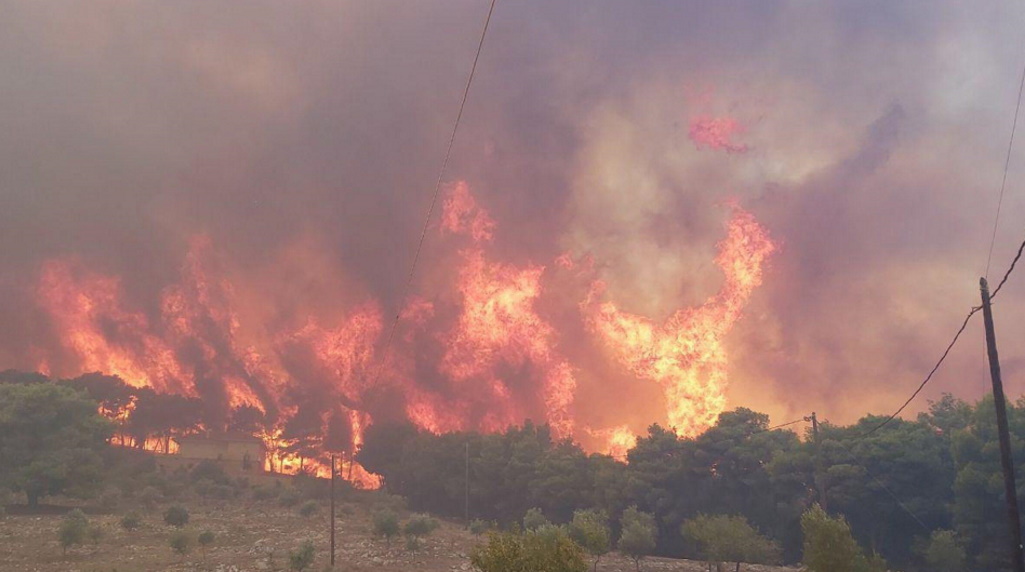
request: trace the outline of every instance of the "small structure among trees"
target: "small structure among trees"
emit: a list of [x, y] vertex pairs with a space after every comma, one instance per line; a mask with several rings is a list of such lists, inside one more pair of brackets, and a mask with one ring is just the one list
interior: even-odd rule
[[238, 433], [209, 433], [177, 437], [178, 453], [159, 459], [160, 464], [190, 467], [204, 461], [211, 461], [216, 463], [229, 474], [241, 475], [262, 473], [267, 456], [266, 446], [262, 440], [254, 436]]

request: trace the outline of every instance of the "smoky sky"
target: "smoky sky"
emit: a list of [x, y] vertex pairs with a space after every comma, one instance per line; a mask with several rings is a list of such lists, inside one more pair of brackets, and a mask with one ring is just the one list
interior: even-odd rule
[[[512, 2], [498, 1], [445, 179], [466, 181], [497, 222], [495, 257], [513, 264], [548, 264], [561, 253], [591, 254], [617, 305], [658, 320], [713, 295], [722, 277], [713, 260], [731, 199], [754, 213], [780, 245], [743, 319], [729, 336], [731, 405], [749, 405], [782, 420], [814, 410], [827, 419], [846, 421], [899, 404], [921, 380], [979, 295], [1025, 49], [1025, 10], [1016, 2], [623, 2], [589, 1]], [[122, 276], [127, 295], [141, 308], [154, 303], [152, 293], [176, 278], [190, 236], [205, 232], [235, 267], [255, 266], [295, 240], [311, 237], [343, 274], [350, 298], [373, 297], [392, 314], [399, 302], [489, 2], [481, 0], [338, 2], [0, 2], [0, 347], [0, 367], [32, 368], [31, 348], [47, 339], [30, 290], [43, 261], [72, 255], [102, 272]], [[1012, 396], [1025, 392], [1025, 277], [1015, 275], [998, 297], [996, 316], [1006, 381]], [[981, 325], [975, 322], [923, 398], [949, 390], [972, 400], [987, 384]], [[1025, 233], [1024, 159], [1019, 146], [1012, 157], [989, 278], [999, 278]], [[749, 150], [732, 154], [698, 146], [687, 135], [695, 117], [732, 117], [745, 127], [736, 137]], [[444, 272], [445, 253], [429, 233], [416, 283], [421, 284]]]

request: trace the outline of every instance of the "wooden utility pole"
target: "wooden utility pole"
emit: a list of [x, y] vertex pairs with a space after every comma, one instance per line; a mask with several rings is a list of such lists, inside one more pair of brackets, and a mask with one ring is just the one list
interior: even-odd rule
[[814, 467], [814, 479], [819, 498], [820, 507], [824, 510], [828, 510], [824, 472], [822, 468], [819, 433], [816, 412], [812, 412], [811, 416], [804, 419], [812, 423], [814, 448], [815, 452]]
[[332, 569], [335, 564], [335, 490], [336, 468], [336, 462], [335, 455], [331, 454], [331, 461], [330, 496], [330, 562]]
[[1025, 558], [1023, 552], [1020, 517], [1017, 503], [1016, 486], [1004, 394], [998, 357], [988, 284], [985, 278], [980, 278], [980, 285], [984, 318], [986, 339], [990, 368], [1002, 466], [1004, 479], [1006, 504], [1011, 534], [1013, 568], [1015, 572], [1025, 572]]

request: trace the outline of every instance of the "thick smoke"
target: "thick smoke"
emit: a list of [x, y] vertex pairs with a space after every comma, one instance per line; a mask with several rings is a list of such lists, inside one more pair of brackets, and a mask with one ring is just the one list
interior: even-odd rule
[[[681, 308], [700, 306], [723, 286], [714, 258], [734, 200], [764, 224], [779, 247], [742, 317], [726, 337], [730, 405], [749, 405], [785, 421], [811, 410], [838, 422], [890, 407], [918, 383], [978, 295], [1023, 54], [1018, 4], [1003, 2], [969, 7], [953, 2], [817, 5], [791, 2], [614, 4], [589, 2], [499, 3], [450, 165], [451, 180], [465, 180], [500, 227], [487, 249], [489, 260], [521, 269], [552, 264], [564, 253], [593, 260], [588, 276], [550, 270], [551, 289], [536, 300], [546, 322], [555, 323], [561, 361], [603, 364], [607, 373], [575, 372], [579, 406], [604, 411], [628, 383], [653, 402], [662, 396], [603, 353], [572, 309], [593, 278], [603, 280], [606, 297], [623, 310], [661, 322]], [[332, 379], [359, 385], [373, 369], [366, 354], [347, 356], [343, 373], [308, 358], [317, 340], [348, 340], [361, 348], [384, 336], [366, 321], [405, 312], [398, 345], [413, 344], [424, 362], [442, 363], [446, 348], [422, 332], [461, 303], [450, 282], [467, 246], [431, 227], [413, 293], [432, 296], [433, 310], [413, 311], [402, 298], [406, 276], [487, 5], [459, 2], [153, 3], [0, 2], [0, 321], [0, 367], [35, 368], [62, 343], [51, 312], [37, 302], [41, 277], [61, 278], [55, 259], [87, 277], [119, 276], [125, 311], [153, 331], [175, 299], [182, 326], [208, 335], [148, 342], [158, 355], [162, 342], [228, 357], [253, 344], [275, 348], [282, 361], [266, 366], [311, 381], [283, 406], [350, 391], [327, 386]], [[985, 388], [980, 331], [973, 326], [926, 396], [947, 390], [972, 398]], [[1025, 311], [1014, 279], [1000, 295], [997, 322], [1009, 391], [1020, 394], [1023, 334], [1011, 329]], [[1000, 275], [1021, 236], [1020, 154], [1014, 154], [990, 278]], [[223, 357], [216, 376], [260, 389], [259, 366]], [[192, 291], [182, 267], [232, 283], [233, 290]], [[374, 394], [379, 414], [404, 408], [402, 387]], [[665, 415], [658, 405], [637, 405], [634, 425]], [[416, 372], [427, 388], [446, 388], [436, 369]], [[231, 320], [265, 326], [222, 336]], [[195, 372], [197, 386], [216, 384], [210, 372]]]

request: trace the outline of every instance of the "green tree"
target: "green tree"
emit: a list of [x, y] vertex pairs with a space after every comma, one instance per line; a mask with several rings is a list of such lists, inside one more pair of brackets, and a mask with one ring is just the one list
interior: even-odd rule
[[716, 564], [717, 570], [722, 570], [722, 562], [735, 562], [738, 572], [742, 563], [765, 564], [778, 564], [781, 558], [779, 545], [763, 536], [742, 517], [719, 515], [712, 516], [700, 515], [698, 517], [685, 521], [681, 530], [684, 537], [698, 546], [703, 557], [707, 562]]
[[625, 510], [620, 520], [622, 531], [617, 546], [619, 551], [634, 561], [636, 570], [640, 571], [640, 560], [653, 553], [656, 545], [657, 529], [653, 515], [638, 510], [634, 505]]
[[886, 572], [885, 563], [881, 563], [878, 558], [870, 558], [865, 555], [853, 537], [848, 523], [842, 518], [831, 518], [819, 505], [815, 505], [802, 516], [802, 528], [805, 537], [803, 565], [811, 572]]
[[171, 506], [165, 511], [164, 518], [165, 523], [177, 527], [184, 527], [189, 521], [189, 512], [184, 506], [178, 505]]
[[966, 551], [953, 531], [945, 530], [932, 531], [930, 538], [922, 550], [921, 557], [929, 572], [960, 572], [968, 569]]
[[400, 526], [398, 517], [392, 510], [379, 510], [373, 516], [373, 532], [376, 537], [383, 537], [386, 541], [386, 545], [390, 548], [391, 539], [400, 533]]
[[47, 383], [0, 384], [0, 485], [25, 492], [30, 506], [36, 506], [41, 497], [60, 493], [86, 495], [97, 489], [101, 482], [103, 471], [102, 452], [107, 448], [106, 441], [111, 436], [111, 424], [97, 413], [98, 404], [71, 388]]
[[300, 515], [306, 517], [310, 517], [316, 514], [320, 511], [320, 505], [316, 501], [312, 500], [308, 500], [299, 507], [298, 511]]
[[409, 520], [405, 524], [402, 531], [408, 536], [414, 537], [418, 539], [429, 535], [438, 528], [439, 524], [437, 520], [426, 514], [417, 513], [410, 516]]
[[66, 555], [67, 549], [72, 546], [82, 544], [86, 537], [89, 525], [88, 521], [84, 513], [79, 508], [71, 511], [64, 516], [58, 529], [58, 539], [62, 549], [62, 553]]
[[544, 514], [540, 508], [535, 507], [527, 510], [522, 520], [523, 529], [526, 531], [536, 530], [543, 526], [551, 524], [548, 518]]
[[181, 529], [173, 532], [169, 538], [169, 545], [173, 551], [183, 558], [191, 549], [193, 542], [192, 534], [186, 530]]
[[214, 542], [216, 538], [214, 532], [207, 530], [198, 535], [197, 540], [204, 554], [204, 559], [207, 550]]
[[587, 568], [583, 549], [569, 538], [566, 532], [558, 527], [549, 525], [540, 527], [545, 531], [529, 531], [522, 533], [491, 533], [486, 544], [477, 546], [471, 554], [471, 563], [482, 572], [585, 572]]
[[569, 536], [594, 558], [593, 570], [597, 570], [601, 557], [609, 552], [611, 532], [609, 526], [607, 513], [598, 509], [575, 510], [572, 520], [569, 525]]
[[137, 512], [131, 511], [123, 516], [120, 521], [120, 526], [128, 531], [133, 531], [137, 529], [141, 526], [141, 518]]
[[315, 558], [315, 549], [312, 541], [307, 540], [297, 550], [289, 552], [289, 569], [294, 571], [301, 572], [313, 565]]

